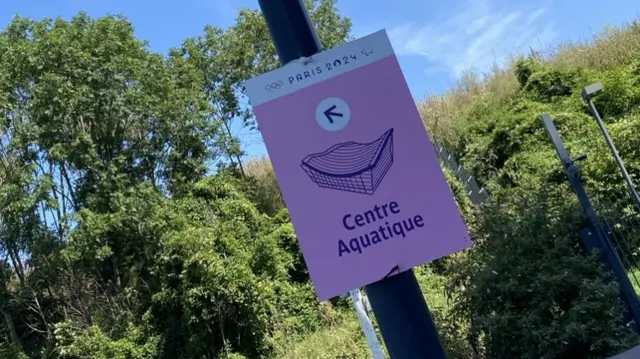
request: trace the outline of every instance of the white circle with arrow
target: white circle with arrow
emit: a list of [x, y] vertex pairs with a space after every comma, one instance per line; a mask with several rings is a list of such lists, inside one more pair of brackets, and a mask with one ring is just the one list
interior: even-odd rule
[[342, 130], [350, 121], [350, 109], [346, 102], [341, 99], [334, 97], [329, 97], [320, 102], [316, 110], [316, 119], [319, 125], [325, 130], [334, 132]]

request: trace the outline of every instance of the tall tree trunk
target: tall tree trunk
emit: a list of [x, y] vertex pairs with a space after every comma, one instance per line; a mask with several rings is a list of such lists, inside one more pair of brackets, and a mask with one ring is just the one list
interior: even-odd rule
[[77, 209], [77, 200], [71, 180], [67, 171], [65, 163], [63, 162], [64, 163], [60, 163], [60, 172], [65, 181], [67, 189], [69, 192], [71, 198], [70, 198], [72, 202], [71, 204], [73, 209]]
[[[227, 120], [222, 120], [223, 124], [229, 137], [229, 141], [233, 141], [234, 137], [231, 131], [230, 126]], [[236, 160], [240, 170], [243, 177], [246, 177], [246, 175], [243, 167], [241, 158], [239, 154], [235, 154]], [[231, 149], [228, 149], [229, 155], [230, 159], [233, 154], [231, 153]], [[230, 161], [233, 162], [233, 160]]]
[[[59, 184], [61, 191], [61, 197], [58, 197], [57, 189], [58, 188], [54, 188], [52, 192], [56, 203], [55, 209], [57, 217], [57, 224], [58, 236], [61, 244], [64, 240], [64, 234], [63, 225], [62, 221], [66, 220], [66, 211], [67, 201], [64, 195], [65, 191], [63, 179], [60, 173], [59, 180]], [[50, 174], [51, 178], [55, 178], [54, 170], [55, 166], [53, 161], [49, 161]], [[62, 207], [65, 216], [64, 217], [60, 207]], [[56, 182], [55, 185], [57, 187], [58, 185]], [[43, 221], [45, 220], [43, 217]]]
[[91, 314], [89, 310], [89, 307], [86, 302], [86, 297], [84, 291], [82, 287], [82, 283], [75, 277], [74, 269], [67, 260], [66, 264], [70, 282], [70, 296], [72, 300], [71, 303], [77, 304], [79, 308], [78, 309], [86, 323], [87, 326], [91, 326], [93, 323]]
[[118, 260], [115, 254], [112, 254], [111, 259], [111, 261], [114, 273], [116, 288], [120, 291], [122, 287], [121, 285], [121, 281], [119, 267]]
[[20, 281], [21, 289], [25, 289], [26, 284], [25, 283], [24, 268], [20, 259], [18, 250], [14, 248], [14, 246], [7, 243], [6, 245], [8, 253], [14, 269]]
[[10, 335], [11, 340], [13, 345], [21, 350], [23, 349], [22, 345], [21, 340], [18, 334], [14, 323], [12, 319], [11, 314], [6, 308], [2, 308], [2, 314], [3, 314], [6, 327]]

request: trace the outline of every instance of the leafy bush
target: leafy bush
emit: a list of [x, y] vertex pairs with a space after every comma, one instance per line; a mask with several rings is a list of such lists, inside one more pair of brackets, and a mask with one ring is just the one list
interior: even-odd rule
[[427, 265], [415, 268], [416, 276], [421, 287], [435, 323], [442, 343], [446, 350], [449, 359], [468, 359], [473, 357], [472, 348], [469, 341], [469, 327], [465, 323], [460, 321], [458, 313], [453, 312], [451, 302], [450, 304], [451, 297], [447, 291], [447, 277], [439, 274], [432, 270], [430, 265]]
[[363, 359], [370, 358], [371, 354], [361, 329], [360, 324], [354, 313], [338, 317], [335, 322], [324, 327], [312, 333], [301, 336], [295, 339], [288, 337], [280, 339], [275, 358], [280, 359], [294, 359], [303, 358], [326, 359]]
[[594, 102], [598, 108], [601, 116], [609, 122], [613, 122], [623, 116], [626, 116], [634, 112], [638, 113], [640, 102], [640, 89], [637, 87], [640, 80], [640, 75], [636, 73], [636, 65], [620, 67], [610, 71], [606, 72], [599, 76], [605, 90], [599, 95], [595, 97]]
[[616, 353], [637, 343], [637, 338], [630, 328], [622, 324], [617, 284], [606, 276], [595, 258], [587, 257], [582, 250], [576, 233], [582, 222], [582, 216], [571, 198], [564, 194], [567, 188], [553, 188], [542, 190], [525, 199], [520, 197], [516, 206], [512, 205], [513, 199], [507, 200], [499, 195], [491, 200], [494, 204], [487, 206], [478, 224], [475, 248], [457, 269], [455, 288], [461, 291], [454, 310], [468, 320], [476, 339], [474, 346], [488, 358], [599, 358]]
[[542, 102], [552, 102], [558, 97], [567, 97], [572, 95], [574, 90], [581, 84], [585, 83], [585, 75], [583, 70], [579, 69], [550, 69], [542, 68], [530, 75], [522, 90], [531, 95], [533, 99]]
[[[585, 46], [567, 46], [558, 50], [556, 58], [538, 54], [516, 60], [512, 67], [487, 78], [474, 92], [459, 88], [448, 94], [430, 98], [421, 108], [425, 123], [437, 140], [455, 149], [460, 161], [492, 193], [492, 197], [474, 216], [473, 232], [474, 248], [449, 260], [450, 288], [455, 304], [448, 321], [453, 328], [445, 330], [466, 338], [469, 358], [598, 358], [616, 353], [637, 343], [637, 337], [622, 320], [617, 285], [603, 270], [596, 259], [585, 255], [576, 232], [584, 225], [583, 215], [540, 120], [544, 112], [552, 114], [570, 155], [587, 154], [587, 160], [581, 163], [583, 180], [602, 218], [618, 218], [633, 211], [624, 182], [598, 128], [579, 95], [583, 86], [598, 81], [605, 85], [605, 90], [595, 101], [626, 164], [629, 172], [637, 183], [640, 179], [638, 131], [640, 125], [638, 93], [639, 74], [636, 56], [640, 54], [638, 25], [634, 22], [623, 30], [609, 31], [609, 37], [597, 38], [594, 47], [613, 49], [615, 43], [628, 45], [627, 49], [617, 48], [596, 61], [596, 50]], [[621, 252], [623, 259], [636, 256], [640, 231], [627, 234], [630, 248]], [[495, 90], [492, 84], [498, 81], [512, 84]], [[437, 112], [446, 108], [450, 113]]]
[[0, 358], [7, 359], [29, 359], [29, 358], [23, 351], [8, 343], [1, 343], [0, 346]]
[[57, 324], [54, 333], [56, 344], [56, 351], [61, 359], [80, 359], [84, 358], [105, 359], [154, 359], [158, 357], [159, 353], [161, 339], [157, 336], [148, 334], [146, 328], [141, 328], [130, 326], [123, 337], [115, 340], [111, 338], [97, 326], [92, 326], [84, 330], [77, 328], [70, 322], [62, 322]]

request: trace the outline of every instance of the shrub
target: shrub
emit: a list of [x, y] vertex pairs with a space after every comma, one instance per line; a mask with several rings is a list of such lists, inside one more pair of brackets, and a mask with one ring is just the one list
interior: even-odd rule
[[452, 310], [447, 291], [447, 277], [436, 273], [428, 265], [415, 268], [416, 276], [421, 287], [437, 328], [440, 339], [447, 353], [449, 359], [467, 359], [472, 358], [472, 349], [468, 340], [469, 331], [468, 325], [460, 320]]
[[0, 358], [7, 359], [29, 359], [29, 358], [23, 351], [8, 343], [4, 343], [0, 344]]
[[584, 71], [580, 69], [562, 69], [542, 68], [537, 71], [532, 73], [529, 77], [527, 82], [522, 89], [534, 99], [541, 102], [552, 102], [559, 97], [566, 97], [571, 96], [578, 85], [585, 83], [586, 75]]
[[54, 332], [56, 341], [56, 349], [61, 359], [79, 359], [83, 358], [106, 359], [154, 359], [158, 357], [161, 339], [158, 336], [147, 333], [144, 328], [130, 326], [124, 336], [118, 339], [112, 339], [97, 326], [92, 326], [85, 330], [75, 327], [71, 322], [63, 322], [57, 324]]
[[582, 216], [573, 205], [575, 201], [565, 195], [566, 188], [551, 187], [547, 190], [541, 190], [530, 197], [513, 201], [514, 193], [494, 197], [479, 221], [474, 249], [456, 271], [455, 286], [461, 293], [456, 302], [455, 311], [458, 315], [467, 318], [476, 337], [475, 348], [489, 358], [501, 359], [524, 358], [599, 358], [616, 353], [636, 343], [637, 339], [631, 329], [622, 324], [617, 285], [605, 275], [596, 259], [585, 255], [580, 246], [576, 232], [582, 222]]
[[326, 359], [361, 359], [370, 358], [371, 354], [363, 334], [358, 320], [353, 312], [337, 316], [333, 322], [315, 332], [304, 335], [297, 338], [292, 338], [291, 336], [279, 337], [277, 342], [275, 359], [294, 359], [303, 358]]
[[[583, 180], [601, 215], [616, 218], [631, 211], [628, 192], [601, 134], [579, 94], [585, 85], [598, 81], [604, 83], [605, 89], [595, 100], [632, 178], [640, 180], [638, 132], [640, 103], [638, 94], [640, 43], [640, 26], [635, 22], [622, 29], [610, 30], [590, 43], [564, 45], [554, 51], [519, 58], [509, 67], [489, 75], [472, 87], [462, 85], [443, 95], [428, 97], [420, 107], [425, 124], [437, 142], [455, 150], [460, 162], [492, 193], [492, 197], [474, 216], [474, 223], [471, 227], [475, 247], [447, 262], [451, 292], [456, 293], [454, 310], [448, 314], [447, 325], [454, 327], [444, 331], [467, 339], [473, 357], [506, 358], [598, 358], [621, 351], [636, 343], [636, 336], [621, 322], [621, 311], [616, 284], [607, 277], [597, 261], [583, 252], [576, 233], [584, 223], [581, 211], [540, 120], [545, 111], [552, 115], [569, 152], [573, 157], [583, 153], [588, 155], [587, 161], [581, 162]], [[622, 258], [637, 252], [637, 235], [629, 234], [630, 248]]]

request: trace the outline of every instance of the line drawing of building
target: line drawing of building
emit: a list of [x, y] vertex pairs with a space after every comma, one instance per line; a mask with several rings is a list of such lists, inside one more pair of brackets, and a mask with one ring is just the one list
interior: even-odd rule
[[394, 157], [393, 144], [393, 127], [373, 141], [368, 143], [362, 143], [351, 141], [337, 144], [322, 152], [308, 155], [302, 161], [301, 166], [313, 182], [317, 184], [319, 187], [341, 191], [373, 195], [392, 166]]

